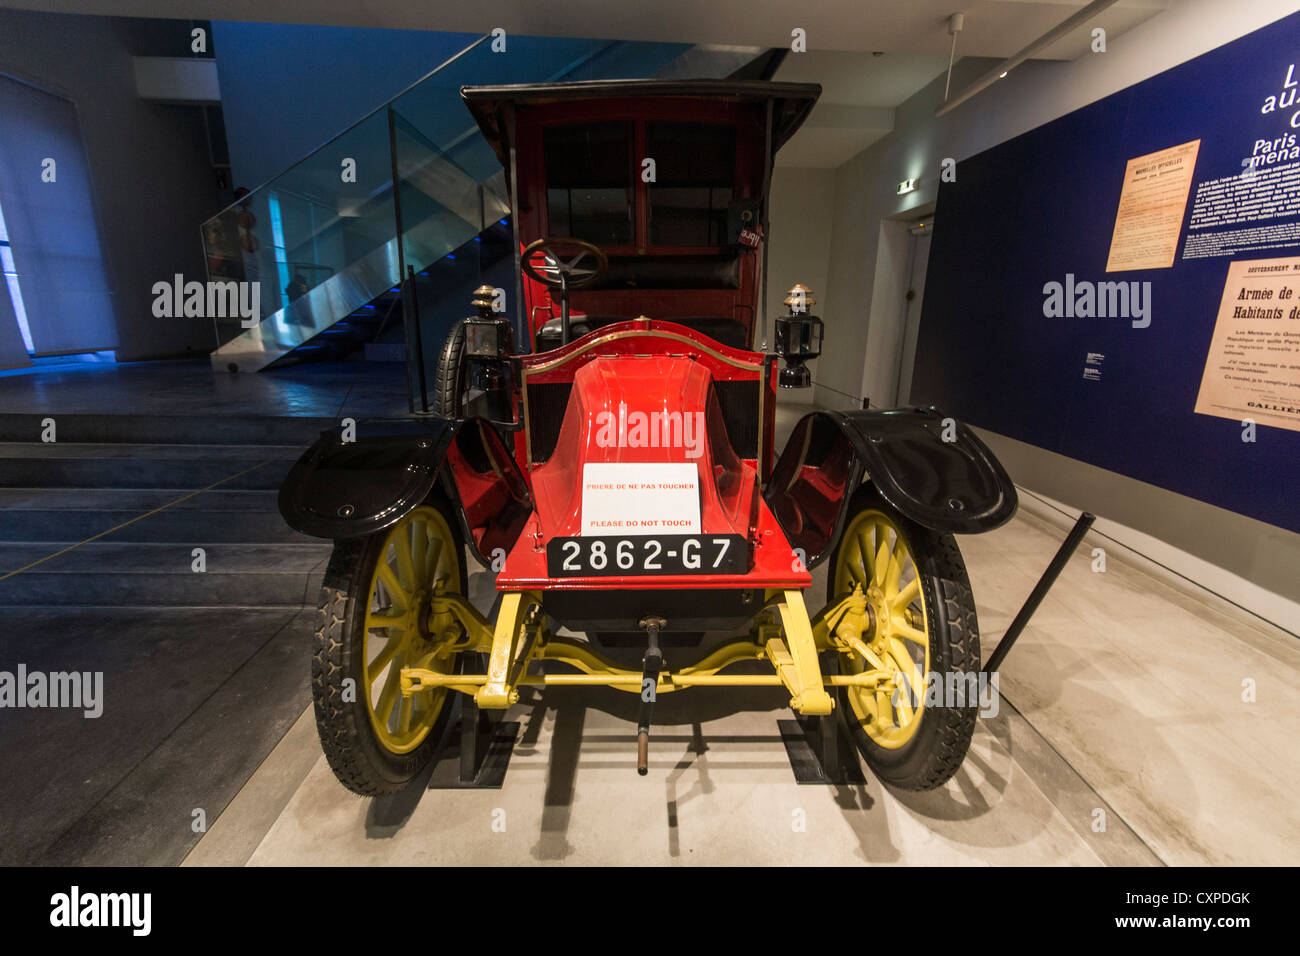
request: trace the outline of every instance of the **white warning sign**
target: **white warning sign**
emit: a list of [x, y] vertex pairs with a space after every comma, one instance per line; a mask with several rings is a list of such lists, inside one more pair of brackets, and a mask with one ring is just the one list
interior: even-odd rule
[[583, 471], [581, 535], [588, 536], [674, 534], [693, 534], [701, 532], [698, 470], [694, 463], [620, 463], [585, 463]]

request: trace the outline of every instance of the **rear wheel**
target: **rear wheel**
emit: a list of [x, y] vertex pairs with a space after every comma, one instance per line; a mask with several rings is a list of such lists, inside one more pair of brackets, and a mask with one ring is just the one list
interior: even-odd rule
[[319, 736], [330, 767], [345, 787], [361, 795], [378, 795], [399, 791], [425, 768], [458, 709], [455, 692], [440, 688], [424, 690], [405, 698], [400, 693], [400, 669], [414, 665], [449, 674], [456, 670], [456, 651], [438, 646], [439, 639], [460, 626], [448, 613], [443, 621], [430, 614], [430, 600], [438, 581], [447, 592], [464, 594], [466, 578], [464, 550], [449, 508], [441, 499], [430, 499], [390, 528], [364, 538], [337, 542], [327, 569], [321, 597], [319, 626], [313, 640], [312, 691]]
[[[836, 602], [858, 589], [865, 595], [871, 623], [856, 636], [860, 646], [836, 654], [839, 673], [850, 674], [879, 669], [891, 674], [893, 689], [838, 687], [839, 707], [866, 762], [881, 780], [905, 790], [928, 790], [942, 785], [958, 770], [969, 748], [977, 714], [977, 698], [968, 692], [967, 675], [977, 675], [981, 665], [976, 614], [965, 566], [953, 536], [930, 531], [903, 517], [868, 486], [853, 497], [844, 531], [831, 557], [827, 602]], [[964, 692], [960, 700], [937, 692], [956, 685]]]

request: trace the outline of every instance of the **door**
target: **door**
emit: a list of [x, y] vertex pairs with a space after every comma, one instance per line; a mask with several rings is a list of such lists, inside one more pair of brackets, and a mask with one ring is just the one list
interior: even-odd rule
[[910, 237], [906, 289], [904, 301], [898, 372], [896, 377], [897, 391], [893, 403], [895, 407], [909, 404], [913, 367], [921, 314], [921, 308], [933, 226], [932, 220], [928, 217], [913, 224], [909, 229]]

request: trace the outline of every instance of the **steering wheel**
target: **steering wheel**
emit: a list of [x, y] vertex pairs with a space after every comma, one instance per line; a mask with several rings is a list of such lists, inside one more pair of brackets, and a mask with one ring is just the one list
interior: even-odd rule
[[528, 276], [550, 288], [564, 290], [582, 288], [595, 282], [607, 272], [608, 262], [605, 253], [597, 246], [582, 239], [543, 237], [529, 244], [522, 253], [522, 269]]

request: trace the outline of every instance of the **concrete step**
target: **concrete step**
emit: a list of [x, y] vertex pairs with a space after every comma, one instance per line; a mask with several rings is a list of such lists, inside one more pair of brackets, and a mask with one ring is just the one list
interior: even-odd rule
[[200, 461], [241, 461], [251, 463], [264, 460], [293, 461], [300, 457], [306, 446], [300, 445], [243, 445], [237, 444], [217, 446], [201, 444], [163, 443], [33, 442], [0, 442], [0, 459], [44, 458], [49, 459], [130, 459], [137, 458]]
[[[58, 554], [63, 544], [56, 542], [0, 544], [0, 576], [27, 566], [50, 555], [56, 555], [22, 573], [0, 580], [0, 606], [151, 606], [300, 607], [314, 603], [331, 547], [327, 541], [292, 544], [239, 544], [216, 542], [175, 544], [122, 542], [97, 540]], [[192, 569], [194, 547], [204, 547], [207, 571], [197, 573]]]
[[[295, 544], [250, 544], [202, 542], [191, 544], [94, 541], [75, 547], [39, 566], [39, 570], [46, 573], [101, 573], [125, 575], [147, 573], [191, 575], [191, 548], [204, 547], [207, 553], [207, 574], [276, 572], [297, 573], [312, 570], [322, 554], [329, 554], [330, 542], [304, 538]], [[0, 575], [6, 574], [77, 542], [2, 542], [0, 546]]]
[[0, 541], [80, 541], [116, 528], [109, 537], [114, 541], [185, 543], [199, 541], [265, 543], [301, 543], [313, 541], [289, 528], [279, 516], [276, 490], [228, 491], [217, 489], [189, 496], [171, 489], [38, 488], [0, 488]]
[[188, 543], [193, 542], [301, 543], [310, 540], [285, 524], [273, 502], [270, 509], [214, 510], [174, 507], [141, 517], [148, 510], [78, 510], [63, 508], [34, 508], [12, 509], [0, 507], [0, 541], [21, 542], [52, 541], [80, 541], [116, 528], [109, 537], [114, 542]]
[[0, 413], [0, 442], [40, 442], [47, 418], [54, 418], [58, 443], [100, 442], [113, 443], [180, 443], [224, 446], [232, 444], [279, 444], [304, 448], [315, 440], [320, 432], [339, 425], [336, 419], [302, 416], [257, 417], [244, 415], [210, 416], [174, 416], [115, 414], [84, 414]]
[[119, 488], [197, 490], [221, 481], [223, 489], [278, 489], [293, 462], [279, 457], [241, 457], [237, 455], [195, 459], [166, 455], [114, 457], [102, 457], [88, 451], [84, 457], [76, 455], [77, 446], [65, 446], [59, 453], [46, 455], [35, 445], [25, 457], [0, 457], [0, 487], [47, 488]]
[[406, 357], [406, 347], [404, 342], [367, 342], [364, 348], [364, 356], [366, 361], [375, 362], [404, 362]]
[[167, 505], [176, 510], [277, 512], [277, 491], [269, 489], [227, 490], [223, 487], [177, 501], [177, 495], [170, 489], [76, 488], [36, 488], [9, 487], [0, 489], [0, 510], [11, 511], [26, 509], [108, 511], [129, 511], [137, 515]]

